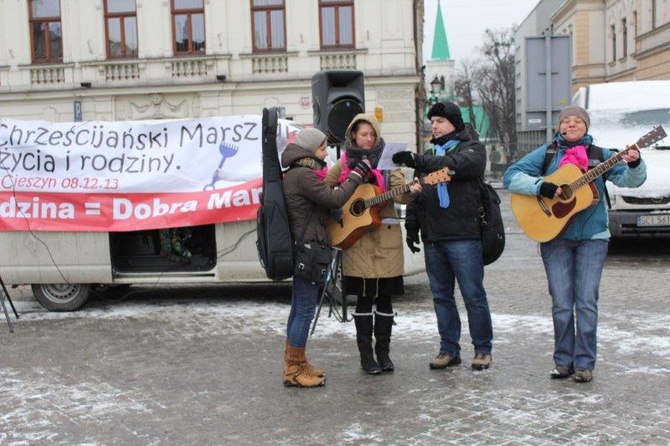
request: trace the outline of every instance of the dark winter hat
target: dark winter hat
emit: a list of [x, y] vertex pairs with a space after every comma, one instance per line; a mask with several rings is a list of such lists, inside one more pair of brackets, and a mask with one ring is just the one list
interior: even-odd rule
[[299, 132], [296, 136], [294, 140], [295, 144], [314, 153], [321, 147], [326, 140], [326, 135], [321, 131], [315, 128], [309, 128]]
[[457, 131], [463, 131], [464, 125], [460, 108], [457, 104], [449, 101], [439, 102], [432, 106], [427, 115], [428, 119], [430, 119], [434, 116], [444, 117], [454, 126]]
[[575, 116], [580, 118], [584, 121], [586, 125], [587, 131], [590, 126], [590, 118], [587, 111], [583, 108], [579, 106], [575, 105], [571, 105], [564, 108], [560, 113], [558, 119], [559, 126], [562, 120], [570, 116]]

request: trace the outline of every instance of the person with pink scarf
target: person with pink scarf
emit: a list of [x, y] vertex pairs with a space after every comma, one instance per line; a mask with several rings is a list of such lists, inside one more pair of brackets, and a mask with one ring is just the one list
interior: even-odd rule
[[[553, 239], [540, 244], [540, 252], [548, 282], [549, 293], [552, 299], [552, 315], [554, 330], [554, 368], [549, 372], [550, 379], [564, 379], [572, 377], [573, 381], [582, 383], [592, 381], [596, 362], [599, 285], [606, 258], [610, 235], [607, 210], [605, 206], [605, 181], [610, 181], [618, 187], [639, 187], [646, 179], [646, 166], [637, 149], [632, 146], [621, 153], [622, 161], [592, 182], [598, 191], [597, 201], [574, 215], [561, 233]], [[596, 166], [602, 160], [607, 160], [616, 155], [613, 150], [595, 146], [593, 137], [588, 133], [590, 117], [584, 108], [571, 104], [560, 112], [558, 119], [558, 130], [551, 144], [545, 144], [531, 152], [509, 167], [503, 178], [504, 187], [514, 193], [545, 197], [549, 199], [560, 199], [563, 185], [549, 182], [546, 178], [566, 164], [576, 165], [584, 172]], [[553, 156], [548, 151], [552, 145], [555, 149]], [[594, 156], [588, 157], [593, 152], [601, 156]]]
[[[397, 213], [392, 202], [386, 202], [380, 212], [382, 225], [367, 232], [350, 247], [343, 252], [344, 294], [358, 296], [354, 315], [357, 344], [360, 356], [361, 367], [366, 374], [374, 375], [394, 371], [394, 365], [389, 356], [394, 314], [391, 296], [404, 294], [403, 276], [404, 270], [403, 240]], [[331, 167], [325, 181], [335, 188], [346, 179], [353, 166], [366, 159], [370, 161], [372, 169], [363, 181], [377, 187], [378, 194], [405, 184], [405, 178], [400, 169], [382, 170], [377, 168], [385, 143], [380, 134], [380, 125], [373, 114], [357, 114], [347, 128], [341, 158]], [[412, 201], [412, 195], [407, 193], [394, 197], [395, 202], [407, 204]], [[376, 341], [373, 350], [373, 336]]]

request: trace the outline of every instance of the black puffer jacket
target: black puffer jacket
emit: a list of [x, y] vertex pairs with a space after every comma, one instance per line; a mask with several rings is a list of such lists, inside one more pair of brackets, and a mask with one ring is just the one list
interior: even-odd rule
[[[330, 187], [315, 173], [326, 165], [312, 152], [294, 144], [289, 144], [282, 154], [281, 159], [282, 165], [290, 167], [284, 176], [283, 182], [284, 194], [293, 238], [297, 243], [303, 235], [303, 241], [316, 241], [330, 245], [330, 241], [326, 230], [325, 221], [328, 210], [342, 207], [362, 181], [360, 176], [352, 172], [346, 181], [336, 189]], [[308, 217], [313, 207], [311, 218]]]
[[432, 242], [453, 240], [480, 239], [480, 228], [478, 220], [480, 201], [480, 183], [485, 171], [486, 161], [486, 150], [483, 144], [471, 136], [470, 131], [467, 127], [455, 135], [455, 139], [461, 140], [457, 147], [443, 156], [427, 155], [417, 155], [415, 171], [420, 174], [435, 172], [446, 167], [454, 171], [448, 186], [450, 204], [448, 208], [440, 207], [436, 186], [426, 185], [423, 192], [407, 207], [406, 225], [408, 229], [414, 224], [419, 224], [423, 242]]

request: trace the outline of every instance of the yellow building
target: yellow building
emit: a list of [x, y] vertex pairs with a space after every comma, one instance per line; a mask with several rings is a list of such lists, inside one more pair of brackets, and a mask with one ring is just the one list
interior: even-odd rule
[[[525, 117], [527, 84], [526, 73], [526, 38], [538, 36], [569, 36], [571, 44], [569, 66], [571, 81], [571, 93], [575, 93], [580, 87], [595, 83], [642, 80], [670, 80], [670, 1], [659, 0], [541, 0], [519, 27], [515, 35], [517, 68], [516, 84], [517, 112], [517, 128], [522, 132], [527, 130], [528, 121]], [[519, 134], [520, 144], [525, 135]]]

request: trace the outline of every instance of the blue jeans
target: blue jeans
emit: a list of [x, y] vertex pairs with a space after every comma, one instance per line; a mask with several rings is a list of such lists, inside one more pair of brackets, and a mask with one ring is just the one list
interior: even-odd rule
[[593, 370], [596, 362], [599, 285], [608, 247], [607, 240], [566, 240], [560, 238], [541, 244], [541, 253], [548, 281], [549, 291], [552, 298], [552, 313], [554, 329], [554, 361], [556, 366], [571, 366], [582, 369]]
[[292, 292], [291, 307], [287, 324], [287, 336], [290, 346], [295, 347], [305, 347], [309, 333], [310, 326], [315, 314], [318, 297], [319, 286], [294, 276], [292, 283]]
[[486, 294], [483, 284], [484, 272], [481, 241], [477, 240], [462, 240], [458, 241], [447, 241], [424, 244], [426, 269], [434, 299], [434, 305], [441, 342], [440, 353], [452, 356], [460, 356], [460, 348], [461, 322], [454, 295], [456, 280], [462, 295], [468, 316], [470, 336], [476, 353], [490, 354], [492, 350], [492, 342], [493, 334], [491, 317]]

